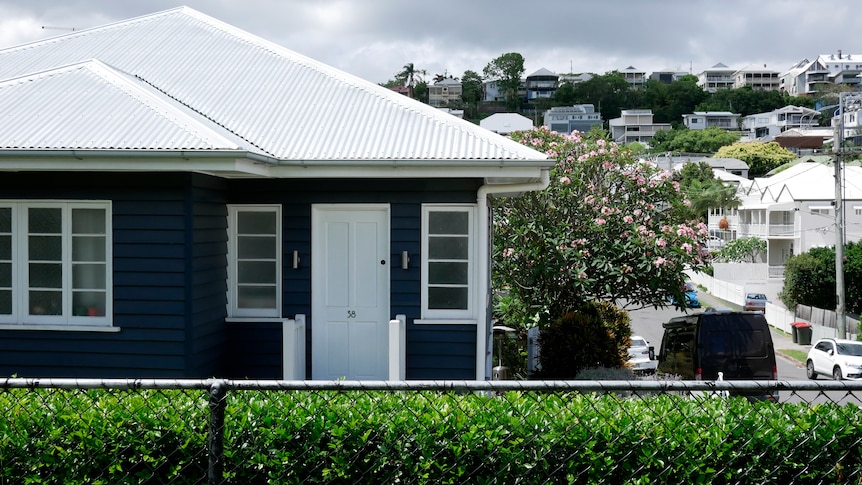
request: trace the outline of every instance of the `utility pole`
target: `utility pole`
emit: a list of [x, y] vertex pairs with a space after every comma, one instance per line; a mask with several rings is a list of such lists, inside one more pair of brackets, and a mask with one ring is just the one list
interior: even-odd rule
[[839, 338], [846, 338], [845, 286], [844, 281], [844, 239], [843, 206], [843, 188], [841, 172], [843, 139], [844, 133], [844, 92], [839, 94], [838, 118], [834, 124], [833, 131], [833, 143], [835, 190], [835, 228], [836, 238], [835, 249], [836, 287], [836, 316]]

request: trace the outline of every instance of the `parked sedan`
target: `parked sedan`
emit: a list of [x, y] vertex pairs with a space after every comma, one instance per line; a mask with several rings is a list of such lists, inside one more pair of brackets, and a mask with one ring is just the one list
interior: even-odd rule
[[628, 359], [629, 367], [636, 373], [654, 373], [657, 367], [658, 362], [655, 357], [654, 347], [650, 346], [648, 341], [644, 338], [640, 336], [633, 335], [631, 338], [631, 343], [628, 350], [629, 360]]
[[817, 341], [809, 351], [806, 363], [806, 374], [809, 379], [816, 379], [818, 375], [831, 375], [834, 380], [850, 379], [855, 380], [862, 379], [862, 341], [827, 338]]
[[[693, 308], [700, 308], [701, 304], [700, 303], [697, 294], [697, 290], [694, 284], [690, 282], [686, 282], [683, 287], [685, 298], [685, 306]], [[668, 298], [672, 304], [677, 305], [676, 299], [672, 296]]]
[[765, 312], [766, 304], [770, 302], [767, 298], [765, 294], [759, 293], [746, 293], [745, 298], [743, 306], [743, 310], [748, 311], [760, 311]]

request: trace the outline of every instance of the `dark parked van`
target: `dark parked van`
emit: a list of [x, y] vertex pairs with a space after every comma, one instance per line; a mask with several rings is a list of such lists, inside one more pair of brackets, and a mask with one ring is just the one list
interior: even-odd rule
[[[763, 313], [709, 310], [701, 313], [676, 317], [663, 324], [664, 330], [656, 373], [679, 376], [681, 380], [717, 380], [719, 371], [723, 373], [723, 380], [777, 380], [777, 369], [773, 344], [769, 328]], [[774, 397], [764, 392], [733, 392], [732, 394], [771, 399]]]

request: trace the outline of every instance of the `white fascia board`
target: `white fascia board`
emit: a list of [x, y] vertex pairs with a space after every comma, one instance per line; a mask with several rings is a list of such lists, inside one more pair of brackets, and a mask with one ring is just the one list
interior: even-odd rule
[[387, 166], [358, 164], [350, 166], [333, 166], [319, 165], [297, 166], [286, 166], [282, 165], [270, 168], [270, 174], [276, 178], [355, 178], [359, 179], [376, 178], [472, 178], [514, 180], [536, 180], [540, 178], [542, 170], [548, 168], [538, 163], [532, 166], [505, 167], [497, 166], [445, 166], [441, 165], [427, 166], [409, 166], [391, 165]]
[[206, 172], [232, 173], [264, 177], [270, 177], [271, 163], [237, 156], [203, 156], [199, 153], [176, 156], [144, 156], [119, 153], [112, 155], [91, 156], [85, 153], [70, 154], [63, 156], [43, 156], [33, 155], [4, 157], [0, 156], [0, 171], [14, 172], [31, 171], [82, 172], [80, 171], [101, 172]]

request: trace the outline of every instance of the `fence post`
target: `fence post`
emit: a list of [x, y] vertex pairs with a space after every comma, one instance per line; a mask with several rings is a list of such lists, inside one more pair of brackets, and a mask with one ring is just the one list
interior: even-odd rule
[[223, 483], [224, 434], [225, 412], [226, 404], [225, 399], [227, 390], [223, 381], [217, 380], [212, 382], [209, 389], [210, 426], [208, 435], [209, 453], [208, 476], [208, 482], [210, 485]]

